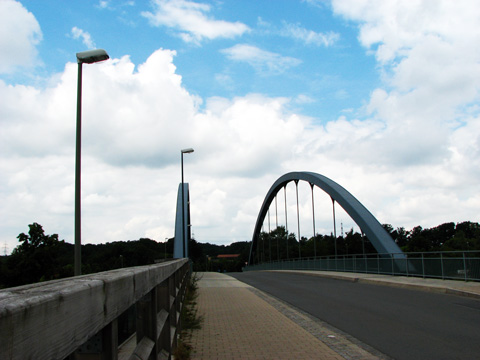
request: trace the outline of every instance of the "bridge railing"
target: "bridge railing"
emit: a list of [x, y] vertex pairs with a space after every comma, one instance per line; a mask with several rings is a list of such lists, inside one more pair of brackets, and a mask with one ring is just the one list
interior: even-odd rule
[[455, 251], [453, 252], [417, 252], [397, 254], [365, 254], [313, 257], [267, 262], [246, 266], [243, 270], [308, 270], [331, 271], [351, 272], [409, 276], [460, 280], [469, 281], [480, 281], [480, 251]]
[[128, 309], [134, 306], [136, 315], [136, 345], [132, 353], [126, 358], [135, 359], [145, 359], [170, 358], [175, 347], [180, 327], [180, 317], [189, 271], [188, 259], [181, 259], [154, 265], [127, 268], [94, 274], [0, 290], [0, 359], [118, 359], [118, 318]]

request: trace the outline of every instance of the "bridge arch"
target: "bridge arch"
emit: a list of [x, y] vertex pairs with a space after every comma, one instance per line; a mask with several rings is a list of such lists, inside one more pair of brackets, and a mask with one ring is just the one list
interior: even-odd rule
[[256, 221], [249, 258], [249, 265], [253, 264], [257, 249], [257, 245], [264, 220], [268, 210], [278, 191], [285, 187], [290, 181], [306, 181], [315, 186], [319, 187], [344, 209], [356, 223], [368, 238], [379, 254], [393, 254], [394, 257], [403, 258], [403, 252], [393, 240], [388, 233], [373, 215], [350, 193], [344, 188], [330, 179], [322, 175], [311, 172], [291, 172], [282, 176], [272, 185], [265, 198]]

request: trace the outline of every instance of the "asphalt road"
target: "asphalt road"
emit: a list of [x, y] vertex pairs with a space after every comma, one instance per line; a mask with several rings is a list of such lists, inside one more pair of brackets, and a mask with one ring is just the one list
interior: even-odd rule
[[393, 358], [398, 360], [427, 359], [480, 359], [480, 301], [464, 297], [379, 285], [365, 284], [298, 274], [253, 272], [228, 274], [238, 279], [297, 307], [319, 319], [335, 327]]

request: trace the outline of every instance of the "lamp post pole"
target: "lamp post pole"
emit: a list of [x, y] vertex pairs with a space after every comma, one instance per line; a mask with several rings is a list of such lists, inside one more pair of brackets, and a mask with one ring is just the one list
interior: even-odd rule
[[183, 244], [183, 257], [185, 258], [187, 255], [186, 248], [188, 245], [188, 239], [186, 239], [185, 223], [185, 219], [184, 190], [184, 182], [183, 161], [183, 155], [186, 153], [192, 153], [195, 151], [191, 148], [189, 148], [181, 150], [181, 176], [182, 198], [182, 228], [183, 240], [182, 238]]
[[74, 236], [75, 238], [74, 261], [74, 275], [76, 276], [81, 275], [81, 198], [80, 200], [81, 192], [81, 104], [82, 82], [82, 63], [78, 61], [78, 73], [77, 96], [76, 141], [75, 179], [75, 232]]
[[99, 49], [76, 53], [78, 68], [77, 99], [76, 128], [76, 147], [75, 170], [75, 226], [74, 235], [75, 239], [74, 258], [74, 275], [76, 276], [81, 275], [81, 126], [81, 108], [82, 86], [82, 63], [93, 63], [109, 59], [109, 57], [105, 50], [100, 49]]
[[166, 258], [167, 250], [167, 245], [168, 239], [166, 236], [165, 241], [165, 250], [164, 257], [166, 260], [167, 256]]

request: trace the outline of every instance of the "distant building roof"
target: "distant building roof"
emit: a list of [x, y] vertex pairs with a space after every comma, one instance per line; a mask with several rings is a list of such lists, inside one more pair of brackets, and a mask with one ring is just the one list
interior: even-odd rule
[[240, 254], [221, 254], [216, 257], [218, 258], [236, 258], [240, 256]]

